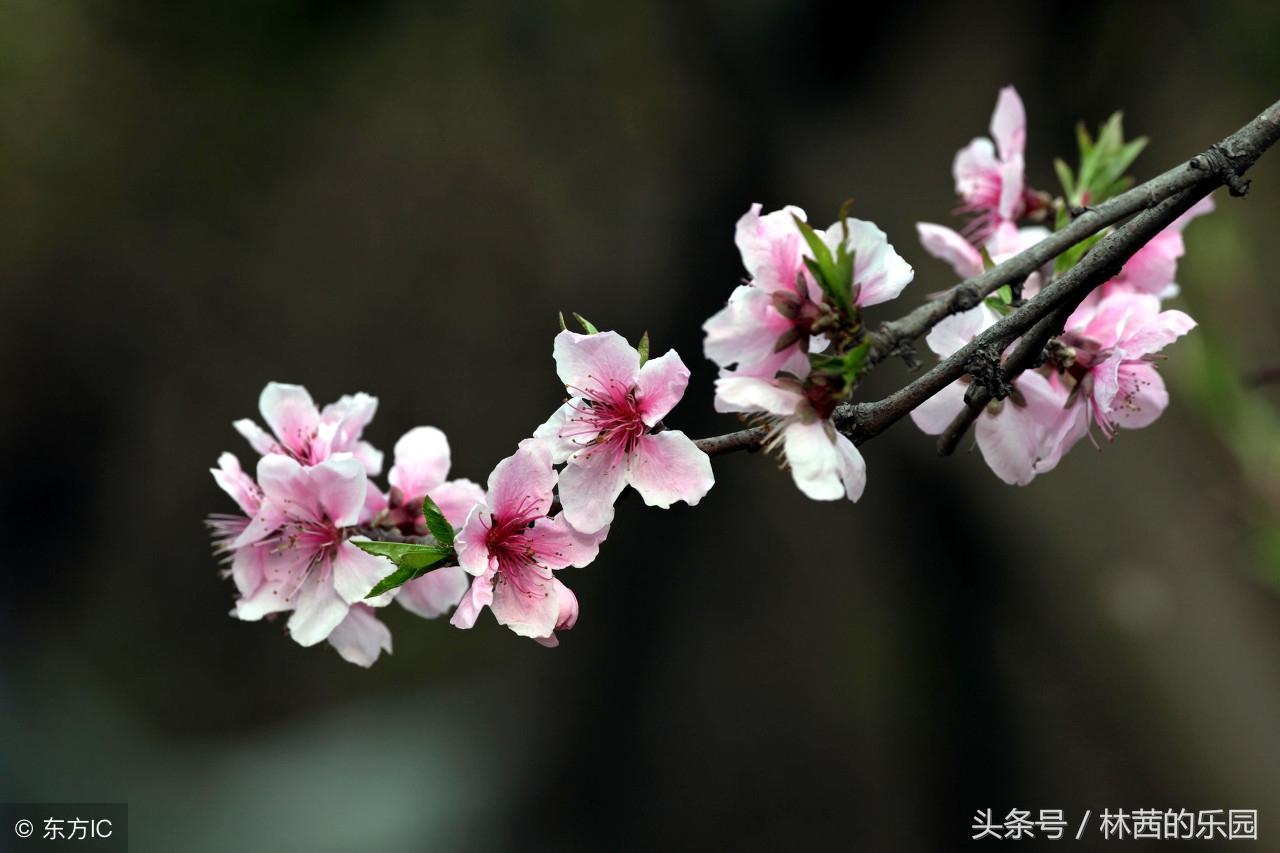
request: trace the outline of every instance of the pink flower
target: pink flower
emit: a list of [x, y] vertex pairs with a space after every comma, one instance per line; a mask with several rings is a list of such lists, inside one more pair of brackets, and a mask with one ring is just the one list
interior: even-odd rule
[[727, 374], [716, 381], [716, 407], [718, 411], [748, 413], [767, 423], [770, 427], [766, 449], [781, 449], [796, 484], [805, 495], [816, 500], [835, 500], [845, 497], [856, 502], [864, 490], [866, 478], [865, 463], [858, 450], [848, 438], [836, 431], [829, 418], [835, 404], [811, 393], [804, 384], [788, 377], [768, 378], [750, 377]]
[[1026, 120], [1024, 106], [1016, 90], [1009, 86], [1001, 89], [991, 121], [990, 130], [995, 142], [987, 138], [976, 138], [956, 155], [953, 166], [956, 190], [963, 200], [961, 211], [976, 215], [970, 226], [976, 238], [983, 239], [1002, 221], [1016, 221], [1028, 209], [1024, 181], [1024, 157], [1026, 138]]
[[590, 534], [607, 526], [614, 516], [613, 503], [628, 483], [636, 489], [647, 505], [668, 508], [677, 500], [696, 505], [715, 483], [709, 458], [683, 432], [672, 430], [653, 431], [684, 394], [690, 373], [674, 350], [640, 365], [639, 353], [613, 331], [587, 335], [562, 330], [553, 342], [558, 375], [572, 397], [533, 433], [535, 438], [546, 443], [555, 464], [566, 463], [559, 481], [564, 517], [578, 530]]
[[1161, 311], [1158, 298], [1149, 294], [1117, 292], [1106, 296], [1094, 304], [1081, 306], [1069, 319], [1061, 341], [1075, 349], [1074, 362], [1066, 370], [1063, 383], [1071, 386], [1071, 401], [1075, 403], [1076, 427], [1072, 433], [1073, 441], [1086, 433], [1090, 419], [1097, 424], [1105, 436], [1112, 437], [1117, 428], [1142, 428], [1154, 422], [1168, 405], [1168, 392], [1153, 363], [1162, 349], [1195, 327], [1195, 321], [1182, 311], [1173, 310]]
[[[738, 222], [735, 240], [752, 281], [735, 289], [725, 308], [704, 323], [706, 356], [723, 368], [734, 368], [739, 375], [770, 376], [781, 371], [802, 378], [809, 372], [808, 356], [814, 324], [825, 313], [822, 290], [803, 262], [812, 255], [794, 221], [806, 219], [804, 211], [792, 206], [762, 216], [757, 203]], [[833, 251], [842, 241], [855, 256], [854, 282], [858, 286], [856, 304], [865, 307], [895, 298], [913, 277], [913, 271], [891, 247], [884, 232], [873, 223], [851, 218], [816, 232]]]
[[[991, 405], [978, 418], [974, 426], [977, 444], [987, 464], [1000, 479], [1009, 484], [1026, 485], [1038, 474], [1052, 470], [1065, 452], [1063, 437], [1070, 429], [1072, 415], [1064, 409], [1068, 396], [1059, 384], [1036, 372], [1022, 373], [1013, 383], [1015, 391], [1009, 398]], [[935, 353], [945, 358], [969, 342], [998, 319], [998, 315], [984, 303], [973, 309], [947, 318], [932, 329], [925, 341]], [[970, 382], [966, 379], [952, 383], [911, 412], [912, 420], [927, 434], [940, 435], [965, 406], [964, 397]]]
[[[985, 269], [981, 252], [959, 233], [945, 226], [929, 223], [917, 223], [917, 231], [921, 244], [930, 255], [948, 263], [960, 278], [967, 279], [980, 275]], [[1003, 222], [996, 226], [986, 241], [985, 247], [992, 261], [998, 264], [1037, 244], [1050, 234], [1049, 229], [1036, 226], [1019, 228], [1011, 222]], [[1040, 270], [1031, 274], [1024, 284], [1024, 294], [1029, 296], [1037, 291], [1043, 275]]]
[[808, 371], [807, 346], [810, 327], [819, 315], [823, 294], [803, 263], [809, 252], [794, 219], [806, 220], [805, 211], [793, 205], [761, 216], [762, 205], [755, 203], [737, 222], [735, 241], [751, 280], [734, 291], [725, 307], [704, 324], [706, 357], [725, 367], [737, 364], [738, 369], [758, 376], [783, 371], [802, 376]]
[[235, 421], [234, 426], [259, 454], [281, 454], [289, 456], [304, 465], [315, 465], [341, 453], [349, 453], [360, 461], [370, 476], [376, 476], [381, 470], [383, 454], [361, 439], [361, 433], [375, 415], [378, 399], [363, 393], [345, 396], [319, 411], [305, 387], [273, 382], [266, 386], [260, 396], [259, 407], [263, 418], [273, 433], [268, 433], [249, 418]]
[[515, 454], [501, 461], [490, 475], [484, 502], [472, 509], [454, 543], [460, 564], [474, 579], [450, 621], [459, 628], [472, 628], [483, 607], [490, 606], [497, 621], [519, 635], [552, 642], [555, 631], [570, 628], [577, 618], [577, 601], [552, 573], [567, 566], [584, 567], [594, 559], [608, 527], [587, 535], [574, 530], [561, 514], [549, 519], [557, 477], [547, 444], [534, 440], [525, 440]]
[[366, 553], [348, 541], [349, 528], [357, 523], [366, 497], [365, 467], [353, 458], [330, 459], [306, 468], [289, 456], [273, 453], [259, 459], [257, 480], [263, 494], [257, 512], [230, 547], [235, 549], [232, 572], [241, 596], [233, 613], [244, 620], [257, 620], [270, 613], [292, 610], [287, 627], [297, 643], [308, 647], [328, 638], [347, 617], [352, 605], [382, 606], [392, 600], [392, 592], [367, 601], [364, 596], [394, 568], [390, 562]]
[[[392, 490], [386, 509], [391, 523], [410, 526], [421, 536], [427, 532], [422, 506], [423, 498], [429, 495], [454, 528], [461, 527], [473, 507], [483, 502], [485, 493], [478, 484], [466, 479], [447, 480], [451, 464], [451, 453], [445, 433], [434, 427], [416, 427], [402, 436], [394, 448], [395, 462], [388, 475]], [[469, 584], [466, 572], [460, 566], [445, 566], [431, 571], [401, 586], [396, 597], [397, 602], [410, 611], [425, 618], [434, 618], [448, 611], [460, 601]]]
[[1177, 294], [1176, 273], [1177, 261], [1186, 252], [1182, 233], [1191, 220], [1214, 210], [1214, 204], [1211, 197], [1207, 197], [1198, 202], [1131, 256], [1122, 269], [1119, 275], [1105, 285], [1104, 293], [1126, 291], [1150, 294], [1167, 299]]

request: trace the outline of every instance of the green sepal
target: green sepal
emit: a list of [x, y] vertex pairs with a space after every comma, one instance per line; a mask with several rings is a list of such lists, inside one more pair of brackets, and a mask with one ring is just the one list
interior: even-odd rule
[[643, 366], [647, 361], [649, 357], [650, 344], [649, 333], [645, 331], [638, 342], [637, 349], [639, 356], [640, 366]]
[[599, 332], [598, 328], [580, 314], [576, 312], [572, 312], [572, 315], [581, 326], [586, 334], [598, 334]]

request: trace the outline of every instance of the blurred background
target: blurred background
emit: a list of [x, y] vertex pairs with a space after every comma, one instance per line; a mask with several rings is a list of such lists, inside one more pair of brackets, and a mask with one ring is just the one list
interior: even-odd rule
[[[387, 452], [408, 427], [433, 423], [451, 436], [455, 475], [482, 480], [561, 400], [550, 355], [559, 309], [682, 352], [694, 381], [672, 424], [698, 436], [734, 428], [710, 407], [714, 368], [701, 357], [701, 326], [742, 276], [732, 225], [751, 202], [799, 204], [824, 223], [850, 195], [917, 269], [916, 282], [882, 320], [953, 281], [915, 242], [915, 221], [953, 222], [952, 155], [986, 128], [999, 86], [1014, 82], [1028, 105], [1030, 182], [1054, 191], [1052, 157], [1075, 158], [1073, 126], [1124, 109], [1128, 133], [1152, 138], [1134, 173], [1149, 178], [1232, 131], [1280, 96], [1280, 5], [1260, 3], [884, 4], [749, 2], [624, 3], [182, 2], [0, 0], [0, 518], [6, 531], [0, 604], [0, 800], [128, 801], [134, 851], [769, 849], [941, 850], [967, 842], [975, 809], [1258, 808], [1262, 846], [1280, 850], [1280, 586], [1280, 386], [1249, 387], [1248, 372], [1279, 365], [1280, 151], [1255, 167], [1253, 194], [1190, 226], [1181, 302], [1203, 325], [1170, 350], [1171, 408], [1155, 426], [1095, 451], [1086, 443], [1028, 488], [1003, 487], [974, 452], [939, 461], [931, 440], [905, 422], [866, 447], [870, 486], [859, 505], [809, 503], [767, 458], [740, 455], [716, 461], [717, 486], [700, 507], [662, 512], [627, 502], [597, 563], [564, 576], [583, 606], [578, 627], [552, 652], [483, 621], [469, 634], [389, 608], [395, 651], [367, 671], [289, 641], [280, 623], [236, 623], [201, 520], [234, 507], [205, 471], [224, 449], [253, 460], [230, 421], [252, 415], [267, 380], [305, 383], [321, 403], [361, 389], [382, 400], [367, 437]], [[873, 398], [906, 381], [905, 367], [888, 363], [865, 388]]]

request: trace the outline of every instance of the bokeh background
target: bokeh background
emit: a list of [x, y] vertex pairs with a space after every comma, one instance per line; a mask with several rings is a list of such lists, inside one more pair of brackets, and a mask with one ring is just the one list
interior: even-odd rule
[[[205, 471], [224, 449], [253, 457], [229, 422], [250, 415], [267, 380], [305, 383], [321, 403], [360, 389], [382, 400], [368, 437], [386, 451], [409, 426], [434, 423], [452, 437], [455, 474], [479, 480], [560, 401], [549, 351], [560, 309], [683, 352], [694, 380], [673, 424], [701, 436], [734, 426], [711, 411], [712, 366], [700, 357], [700, 327], [741, 276], [732, 225], [751, 202], [800, 204], [822, 222], [850, 195], [917, 269], [916, 283], [880, 319], [953, 281], [914, 241], [915, 220], [952, 221], [951, 156], [986, 127], [998, 87], [1015, 82], [1028, 105], [1030, 180], [1053, 190], [1052, 156], [1074, 156], [1073, 124], [1124, 109], [1128, 132], [1152, 137], [1135, 174], [1149, 177], [1225, 135], [1280, 96], [1280, 6], [1264, 3], [885, 4], [749, 2], [618, 3], [180, 2], [0, 0], [0, 505], [4, 536], [0, 634], [0, 799], [129, 802], [135, 851], [774, 849], [945, 850], [967, 842], [974, 809], [1258, 808], [1264, 848], [1280, 849], [1280, 635], [1277, 386], [1248, 387], [1249, 371], [1279, 364], [1280, 152], [1254, 169], [1254, 194], [1192, 225], [1180, 274], [1185, 304], [1203, 326], [1171, 350], [1172, 407], [1155, 426], [1096, 451], [1082, 443], [1056, 472], [1021, 490], [1000, 485], [975, 452], [944, 461], [908, 422], [865, 447], [871, 483], [858, 506], [807, 502], [767, 458], [725, 457], [704, 505], [661, 512], [628, 501], [597, 564], [565, 576], [583, 603], [580, 624], [553, 653], [484, 621], [470, 634], [389, 609], [396, 651], [367, 672], [288, 640], [280, 624], [234, 622], [201, 519], [232, 507]], [[896, 363], [868, 383], [869, 398], [905, 380]]]

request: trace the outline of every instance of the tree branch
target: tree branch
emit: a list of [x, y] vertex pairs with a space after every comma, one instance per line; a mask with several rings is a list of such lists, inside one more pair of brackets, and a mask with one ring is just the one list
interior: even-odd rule
[[[947, 316], [968, 310], [1003, 285], [1017, 283], [1082, 240], [1128, 217], [1133, 219], [1098, 242], [1078, 264], [948, 358], [889, 397], [873, 403], [842, 403], [832, 417], [836, 428], [859, 444], [874, 437], [965, 373], [967, 364], [980, 350], [1000, 352], [1035, 325], [1056, 315], [1055, 309], [1074, 299], [1076, 305], [1094, 288], [1116, 275], [1127, 259], [1196, 202], [1220, 186], [1227, 185], [1232, 195], [1243, 196], [1249, 184], [1242, 176], [1280, 137], [1280, 105], [1278, 101], [1230, 136], [1190, 160], [1079, 215], [1071, 224], [995, 267], [957, 285], [897, 320], [886, 322], [868, 336], [872, 345], [868, 356], [873, 364], [903, 350], [904, 345], [922, 336]], [[757, 448], [768, 434], [758, 427], [697, 441], [711, 455]], [[1027, 347], [1032, 357], [1038, 355], [1031, 342]]]

